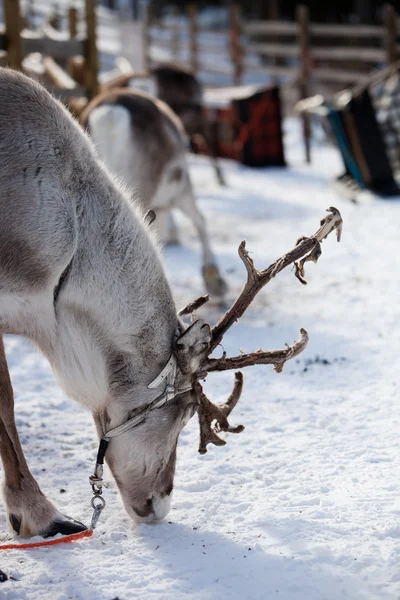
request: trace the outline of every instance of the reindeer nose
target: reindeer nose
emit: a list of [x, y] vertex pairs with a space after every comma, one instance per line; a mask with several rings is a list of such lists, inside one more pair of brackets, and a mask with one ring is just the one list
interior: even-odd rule
[[149, 499], [148, 499], [145, 505], [141, 508], [133, 507], [128, 511], [134, 518], [136, 520], [143, 523], [150, 523], [164, 519], [170, 511], [171, 503], [171, 495], [156, 495]]
[[171, 494], [161, 496], [154, 496], [152, 504], [153, 504], [153, 508], [154, 520], [161, 520], [165, 518], [169, 512], [171, 507]]

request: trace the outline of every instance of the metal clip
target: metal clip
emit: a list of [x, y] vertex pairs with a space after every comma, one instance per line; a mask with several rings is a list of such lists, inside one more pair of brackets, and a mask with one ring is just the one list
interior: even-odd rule
[[96, 495], [94, 496], [101, 495], [102, 491], [102, 484], [103, 480], [95, 475], [93, 475], [89, 477], [90, 484], [92, 488], [93, 494]]
[[90, 530], [94, 530], [96, 526], [99, 519], [100, 515], [106, 504], [105, 499], [101, 496], [101, 492], [95, 493], [94, 491], [94, 495], [91, 500], [91, 505], [93, 509], [92, 518], [90, 526]]

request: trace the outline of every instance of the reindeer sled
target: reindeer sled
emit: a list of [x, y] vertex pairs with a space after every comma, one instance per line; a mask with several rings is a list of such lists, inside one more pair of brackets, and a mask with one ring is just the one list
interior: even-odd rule
[[222, 158], [230, 158], [250, 167], [282, 167], [286, 166], [284, 151], [282, 127], [282, 116], [280, 90], [279, 86], [270, 86], [245, 85], [236, 87], [214, 88], [206, 90], [204, 100], [205, 119], [211, 132], [216, 155]]
[[400, 195], [400, 63], [375, 73], [365, 82], [337, 94], [330, 99], [326, 99], [320, 95], [298, 102], [296, 107], [299, 112], [315, 115], [323, 119], [337, 145], [342, 157], [345, 169], [343, 174], [336, 179], [333, 186], [351, 200], [356, 201], [365, 189], [374, 195], [388, 198]]

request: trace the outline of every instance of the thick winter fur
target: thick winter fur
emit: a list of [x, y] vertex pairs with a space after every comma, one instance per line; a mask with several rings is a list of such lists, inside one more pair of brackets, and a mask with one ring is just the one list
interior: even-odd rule
[[137, 90], [116, 89], [102, 94], [92, 101], [81, 117], [82, 126], [88, 126], [91, 135], [104, 161], [113, 172], [122, 177], [137, 194], [143, 207], [154, 209], [157, 214], [158, 226], [165, 238], [166, 234], [168, 213], [172, 208], [180, 208], [193, 222], [198, 232], [203, 247], [203, 273], [207, 289], [212, 296], [222, 297], [226, 289], [225, 283], [220, 276], [210, 244], [204, 218], [197, 207], [188, 171], [185, 153], [185, 140], [183, 127], [179, 119], [165, 103]]
[[[132, 202], [98, 159], [91, 142], [67, 111], [38, 84], [13, 71], [0, 69], [0, 334], [16, 333], [31, 339], [48, 359], [61, 386], [68, 395], [87, 407], [93, 414], [99, 435], [127, 420], [135, 409], [148, 403], [160, 394], [160, 390], [150, 390], [146, 387], [160, 372], [170, 358], [175, 332], [182, 330], [156, 246], [138, 208]], [[186, 393], [150, 414], [144, 423], [111, 441], [106, 458], [119, 487], [126, 509], [131, 515], [149, 519], [162, 518], [168, 511], [173, 482], [177, 438], [183, 425], [193, 412], [194, 402], [192, 393]], [[25, 535], [45, 534], [74, 529], [41, 492], [25, 461], [14, 423], [12, 390], [2, 344], [0, 345], [0, 448], [5, 474], [5, 500], [10, 521], [14, 530]], [[190, 382], [190, 375], [183, 376], [182, 384]]]

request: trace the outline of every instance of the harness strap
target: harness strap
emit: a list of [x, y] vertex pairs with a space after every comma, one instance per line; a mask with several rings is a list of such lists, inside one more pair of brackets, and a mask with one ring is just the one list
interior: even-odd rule
[[175, 356], [172, 354], [166, 365], [158, 376], [148, 385], [148, 389], [154, 389], [161, 386], [164, 382], [166, 383], [164, 392], [152, 402], [144, 407], [140, 412], [124, 423], [110, 430], [101, 438], [98, 451], [94, 473], [89, 478], [95, 494], [101, 494], [103, 477], [103, 467], [106, 450], [111, 439], [126, 432], [144, 421], [149, 413], [153, 410], [161, 407], [166, 403], [174, 398], [178, 395], [191, 390], [192, 388], [191, 384], [178, 389], [175, 388], [175, 382], [177, 370], [177, 362]]
[[172, 379], [173, 384], [175, 379], [176, 373], [176, 360], [174, 355], [172, 354], [166, 365], [158, 376], [148, 385], [148, 389], [153, 389], [159, 387], [166, 378], [168, 383]]
[[153, 410], [161, 407], [167, 402], [171, 400], [177, 395], [188, 391], [192, 388], [191, 384], [176, 390], [175, 383], [177, 368], [177, 362], [175, 356], [172, 354], [166, 365], [161, 372], [147, 387], [149, 389], [155, 389], [161, 386], [164, 382], [166, 383], [164, 392], [152, 402], [144, 407], [140, 412], [124, 423], [110, 430], [103, 436], [102, 440], [110, 441], [110, 439], [122, 434], [144, 421], [147, 415]]

